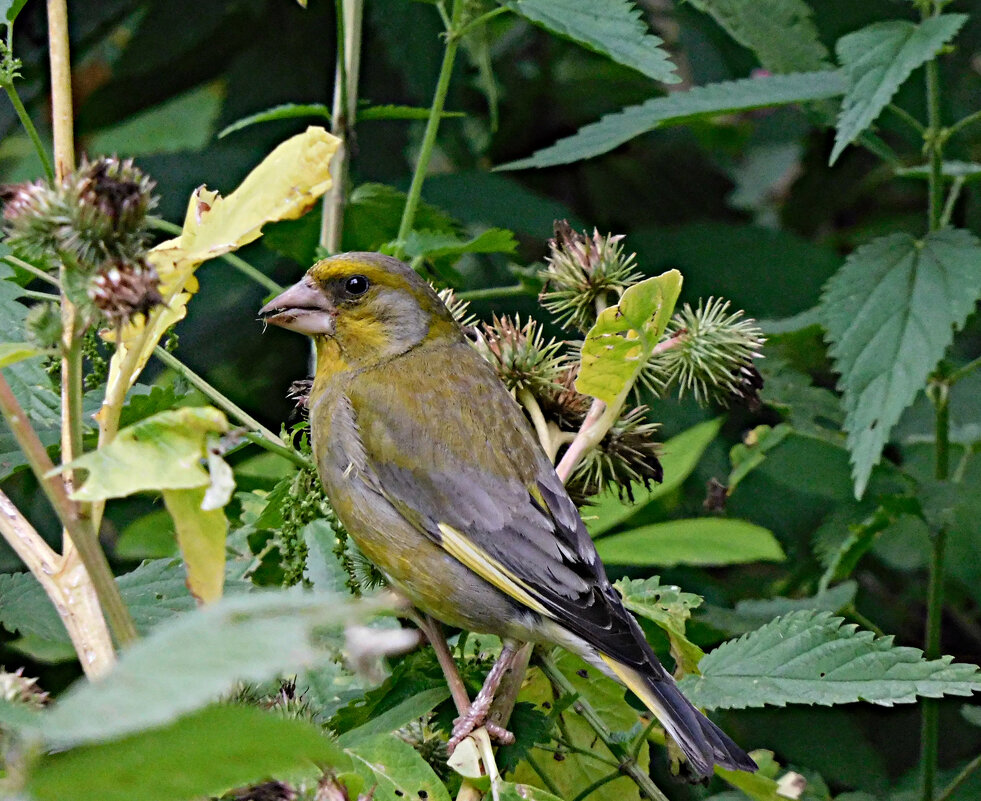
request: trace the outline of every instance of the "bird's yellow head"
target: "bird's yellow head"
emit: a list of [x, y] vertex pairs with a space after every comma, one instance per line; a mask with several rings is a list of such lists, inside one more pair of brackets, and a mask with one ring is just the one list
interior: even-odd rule
[[394, 258], [375, 253], [353, 252], [338, 255], [316, 263], [300, 281], [264, 306], [259, 313], [266, 322], [314, 337], [318, 345], [318, 358], [332, 363], [334, 369], [366, 366], [398, 355], [424, 342], [461, 336], [458, 326], [433, 289], [406, 264]]

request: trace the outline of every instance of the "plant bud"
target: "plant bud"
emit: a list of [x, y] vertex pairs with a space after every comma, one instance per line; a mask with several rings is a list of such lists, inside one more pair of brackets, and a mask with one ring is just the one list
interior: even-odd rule
[[91, 280], [88, 290], [88, 296], [96, 307], [115, 325], [123, 324], [138, 314], [147, 315], [151, 309], [164, 302], [158, 288], [159, 279], [153, 267], [147, 263], [135, 264], [126, 262], [110, 261], [101, 267]]

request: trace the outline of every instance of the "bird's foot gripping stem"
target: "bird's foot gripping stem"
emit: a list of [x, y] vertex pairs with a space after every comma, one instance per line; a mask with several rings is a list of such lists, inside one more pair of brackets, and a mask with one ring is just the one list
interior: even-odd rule
[[517, 650], [510, 645], [505, 644], [498, 659], [488, 675], [481, 690], [468, 711], [456, 719], [451, 737], [448, 744], [448, 749], [451, 754], [459, 743], [482, 725], [491, 737], [501, 744], [512, 744], [515, 739], [514, 735], [505, 728], [487, 720], [496, 693], [506, 673], [512, 668]]

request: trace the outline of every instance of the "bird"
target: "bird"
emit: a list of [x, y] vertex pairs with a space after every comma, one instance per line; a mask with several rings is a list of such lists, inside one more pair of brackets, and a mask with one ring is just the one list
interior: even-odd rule
[[610, 580], [579, 514], [517, 401], [474, 347], [430, 284], [401, 260], [377, 253], [349, 252], [318, 261], [297, 283], [260, 308], [260, 320], [314, 338], [317, 365], [307, 405], [315, 460], [328, 500], [358, 548], [417, 609], [452, 627], [500, 636], [505, 647], [469, 714], [457, 719], [451, 746], [485, 720], [495, 688], [519, 642], [561, 645], [635, 692], [681, 749], [695, 778], [708, 777], [715, 765], [749, 772], [758, 768], [750, 756], [688, 701], [660, 662]]

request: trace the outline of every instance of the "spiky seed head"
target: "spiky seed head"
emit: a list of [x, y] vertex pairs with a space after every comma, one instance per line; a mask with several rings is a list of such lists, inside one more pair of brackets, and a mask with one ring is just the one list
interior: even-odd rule
[[3, 219], [3, 229], [6, 244], [16, 253], [31, 261], [47, 259], [58, 249], [61, 234], [70, 224], [58, 194], [43, 181], [5, 186], [0, 194], [4, 204]]
[[139, 315], [147, 315], [156, 306], [164, 302], [159, 290], [159, 278], [154, 268], [148, 263], [136, 264], [124, 261], [108, 261], [93, 275], [88, 288], [88, 295], [91, 301], [113, 325], [120, 325]]
[[762, 378], [754, 365], [754, 359], [762, 358], [760, 351], [765, 340], [755, 321], [744, 317], [742, 311], [729, 312], [730, 303], [719, 298], [710, 298], [693, 309], [688, 303], [672, 318], [666, 333], [668, 341], [674, 340], [674, 345], [655, 355], [648, 366], [650, 372], [659, 376], [667, 385], [676, 381], [681, 395], [690, 391], [699, 403], [716, 402], [727, 406], [734, 401], [753, 407], [759, 404], [759, 390], [762, 386]]
[[37, 709], [47, 705], [49, 695], [38, 687], [36, 678], [31, 678], [24, 675], [24, 667], [12, 672], [8, 672], [0, 667], [0, 698], [10, 703], [24, 705]]
[[633, 484], [638, 481], [648, 487], [663, 480], [663, 469], [659, 460], [660, 444], [654, 439], [659, 426], [647, 420], [647, 406], [639, 406], [622, 415], [606, 435], [597, 448], [589, 452], [570, 479], [568, 486], [574, 501], [580, 503], [612, 486], [621, 497], [633, 501]]
[[51, 349], [56, 347], [60, 341], [62, 332], [62, 322], [59, 304], [48, 302], [34, 304], [28, 311], [25, 322], [28, 341], [41, 349]]
[[577, 361], [568, 365], [559, 375], [552, 392], [539, 395], [538, 400], [543, 412], [547, 419], [552, 419], [564, 430], [574, 431], [580, 427], [587, 413], [592, 402], [591, 398], [578, 392], [575, 388], [575, 383], [579, 370], [579, 362]]
[[437, 291], [437, 294], [458, 324], [466, 331], [474, 327], [478, 322], [477, 317], [470, 312], [470, 302], [459, 298], [451, 288], [445, 288]]
[[540, 274], [545, 284], [539, 299], [543, 306], [554, 315], [557, 323], [567, 329], [574, 328], [586, 333], [595, 322], [598, 306], [607, 306], [622, 294], [625, 288], [642, 277], [636, 266], [634, 253], [625, 254], [622, 243], [623, 235], [611, 235], [601, 236], [595, 228], [592, 236], [574, 231], [565, 220], [555, 221], [555, 237], [549, 241], [550, 253], [546, 259], [547, 267]]
[[509, 390], [516, 392], [528, 390], [537, 395], [555, 392], [559, 378], [568, 365], [567, 359], [562, 352], [563, 343], [552, 339], [546, 340], [541, 325], [531, 317], [523, 325], [519, 317], [511, 318], [507, 316], [499, 318], [495, 316], [490, 325], [484, 324], [479, 331], [475, 347], [492, 365]]

